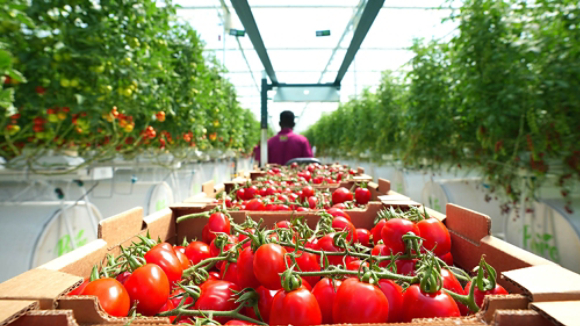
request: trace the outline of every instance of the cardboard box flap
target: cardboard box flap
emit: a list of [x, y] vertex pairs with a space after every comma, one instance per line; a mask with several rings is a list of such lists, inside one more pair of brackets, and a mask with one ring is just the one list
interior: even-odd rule
[[215, 192], [215, 182], [212, 180], [210, 180], [202, 184], [202, 192], [211, 197]]
[[580, 300], [580, 275], [554, 264], [548, 264], [535, 266], [504, 272], [503, 275], [506, 279], [522, 289], [524, 294], [529, 296], [532, 302], [560, 301], [575, 300]]
[[377, 197], [379, 201], [409, 201], [410, 199], [411, 198], [400, 194], [388, 194], [390, 195], [385, 195], [379, 196]]
[[40, 309], [50, 309], [54, 308], [56, 298], [66, 293], [71, 289], [79, 285], [85, 280], [81, 277], [61, 272], [37, 268], [26, 272], [15, 277], [5, 282], [0, 284], [0, 299], [15, 300], [35, 300], [39, 301]]
[[0, 300], [0, 326], [8, 325], [13, 321], [23, 315], [28, 311], [38, 308], [38, 302], [30, 300]]
[[[72, 310], [76, 320], [80, 324], [105, 324], [109, 325], [114, 324], [119, 324], [123, 325], [128, 324], [131, 318], [127, 317], [122, 318], [116, 317], [112, 317], [102, 310], [97, 297], [91, 296], [67, 296], [59, 298], [57, 309], [62, 310]], [[160, 317], [148, 317], [146, 318], [140, 318], [138, 322], [141, 324], [155, 325], [164, 324], [170, 324], [169, 319]]]
[[564, 302], [543, 302], [533, 303], [530, 305], [531, 309], [538, 311], [544, 318], [550, 320], [552, 324], [561, 325], [580, 325], [580, 301], [568, 301]]
[[512, 326], [516, 325], [535, 326], [554, 326], [551, 322], [543, 317], [538, 313], [534, 311], [528, 310], [499, 310], [495, 313], [492, 325], [497, 326]]
[[[448, 228], [459, 234], [463, 237], [475, 243], [479, 243], [480, 240], [490, 234], [491, 226], [491, 219], [487, 215], [453, 204], [446, 204], [446, 211], [447, 216], [446, 220], [446, 224]], [[469, 224], [465, 222], [469, 220]]]
[[43, 310], [41, 311], [35, 310], [28, 312], [24, 315], [13, 322], [10, 326], [77, 326], [79, 325], [74, 319], [72, 311], [68, 310]]
[[38, 268], [64, 272], [67, 273], [83, 277], [89, 275], [94, 265], [94, 262], [99, 260], [106, 255], [108, 248], [106, 241], [100, 239], [89, 242], [89, 243], [38, 267]]
[[391, 190], [391, 185], [390, 181], [380, 178], [378, 179], [379, 191], [382, 193], [388, 194]]
[[529, 299], [523, 295], [515, 294], [509, 294], [511, 295], [493, 296], [488, 296], [484, 298], [484, 302], [481, 311], [477, 314], [487, 323], [491, 323], [494, 318], [496, 311], [501, 310], [524, 310], [528, 309]]
[[143, 208], [137, 207], [106, 219], [99, 223], [98, 234], [98, 238], [106, 241], [109, 247], [115, 246], [121, 243], [126, 239], [128, 235], [135, 235], [144, 228], [143, 221]]

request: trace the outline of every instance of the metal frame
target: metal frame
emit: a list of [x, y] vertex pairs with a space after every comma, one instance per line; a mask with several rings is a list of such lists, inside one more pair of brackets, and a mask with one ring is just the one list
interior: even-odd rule
[[348, 49], [340, 68], [334, 83], [336, 85], [340, 85], [341, 82], [360, 47], [384, 3], [384, 0], [369, 0], [366, 4], [363, 12], [361, 16]]
[[268, 55], [255, 20], [247, 0], [230, 0], [251, 41], [263, 65], [266, 72], [272, 83], [277, 84], [278, 82], [276, 75]]
[[[329, 66], [330, 62], [326, 65], [318, 84], [285, 84], [279, 83], [250, 7], [247, 0], [231, 0], [232, 5], [245, 29], [263, 65], [265, 72], [271, 81], [270, 85], [264, 75], [261, 81], [261, 144], [260, 149], [261, 157], [260, 164], [264, 167], [268, 160], [267, 145], [267, 133], [268, 111], [267, 105], [268, 97], [268, 91], [275, 87], [327, 87], [332, 86], [340, 89], [341, 82], [373, 23], [384, 4], [385, 0], [361, 0], [355, 13], [349, 22], [346, 29], [341, 38], [342, 41], [350, 28], [358, 22], [352, 39], [336, 77], [335, 81], [330, 84], [320, 84], [320, 83]], [[332, 58], [340, 47], [340, 41], [333, 51]]]

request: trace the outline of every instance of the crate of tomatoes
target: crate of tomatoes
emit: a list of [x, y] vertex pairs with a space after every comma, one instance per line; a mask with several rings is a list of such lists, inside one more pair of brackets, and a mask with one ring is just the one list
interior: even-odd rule
[[230, 211], [197, 204], [182, 204], [143, 218], [141, 209], [135, 209], [100, 222], [99, 239], [36, 269], [23, 274], [0, 285], [0, 299], [35, 299], [45, 308], [71, 311], [77, 324], [188, 324], [267, 325], [382, 324], [397, 322], [421, 325], [437, 317], [436, 324], [480, 324], [516, 318], [521, 315], [541, 317], [540, 311], [527, 310], [531, 305], [549, 301], [578, 299], [580, 276], [489, 235], [490, 220], [487, 216], [453, 205], [447, 207], [448, 216], [444, 216], [426, 208], [386, 201], [351, 211], [260, 212]]
[[[303, 181], [279, 181], [269, 180], [265, 181], [243, 182], [238, 183], [234, 182], [225, 184], [225, 188], [217, 194], [214, 198], [206, 195], [194, 197], [184, 201], [188, 203], [205, 203], [209, 205], [221, 206], [225, 209], [231, 211], [247, 210], [252, 211], [289, 211], [299, 212], [332, 208], [348, 209], [363, 208], [370, 202], [380, 201], [382, 196], [389, 196], [393, 199], [397, 198], [403, 201], [409, 201], [409, 198], [396, 193], [390, 190], [390, 181], [379, 178], [378, 183], [370, 182], [353, 183], [352, 188], [340, 187], [315, 187]], [[205, 187], [213, 187], [213, 183], [209, 182]], [[209, 194], [214, 193], [213, 189], [205, 192]]]

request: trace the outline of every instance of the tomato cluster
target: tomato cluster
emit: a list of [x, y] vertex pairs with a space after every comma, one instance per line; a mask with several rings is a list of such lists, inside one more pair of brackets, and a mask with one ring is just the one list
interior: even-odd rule
[[[109, 256], [107, 264], [99, 270], [95, 266], [91, 279], [69, 294], [97, 296], [103, 309], [112, 316], [127, 316], [132, 308], [142, 316], [162, 316], [188, 324], [210, 319], [213, 324], [240, 325], [252, 324], [299, 325], [382, 323], [410, 321], [415, 318], [458, 317], [478, 310], [482, 306], [484, 296], [507, 293], [496, 281], [496, 271], [482, 259], [477, 275], [472, 277], [452, 266], [451, 241], [446, 225], [415, 208], [405, 211], [390, 209], [381, 211], [372, 230], [358, 227], [349, 215], [341, 209], [332, 208], [322, 212], [314, 230], [304, 218], [278, 221], [273, 225], [265, 226], [249, 218], [242, 224], [235, 223], [227, 213], [216, 209], [209, 214], [200, 240], [186, 241], [179, 247], [140, 236], [141, 242], [122, 250], [122, 255], [116, 258]], [[197, 213], [180, 217], [177, 221], [203, 217]]]
[[227, 209], [238, 210], [261, 211], [302, 211], [337, 208], [342, 209], [348, 209], [356, 207], [362, 207], [370, 201], [372, 196], [371, 191], [363, 186], [356, 189], [354, 194], [349, 190], [343, 187], [339, 187], [331, 192], [327, 189], [317, 189], [303, 182], [289, 181], [278, 181], [268, 180], [268, 181], [249, 184], [244, 187], [234, 189], [231, 194], [222, 199], [218, 200], [218, 204], [223, 204]]
[[[334, 188], [339, 181], [348, 179], [342, 175], [352, 176], [358, 172], [344, 166], [338, 165], [329, 165], [311, 164], [301, 168], [298, 164], [293, 164], [289, 167], [275, 167], [268, 169], [265, 176], [241, 186], [237, 186], [227, 195], [220, 194], [218, 203], [225, 208], [231, 210], [270, 211], [301, 211], [327, 209], [333, 208], [347, 209], [364, 206], [371, 200], [372, 194], [365, 184], [355, 184], [356, 190], [352, 191], [343, 187]], [[329, 186], [316, 187], [324, 183]], [[318, 178], [323, 178], [322, 182], [317, 182]]]

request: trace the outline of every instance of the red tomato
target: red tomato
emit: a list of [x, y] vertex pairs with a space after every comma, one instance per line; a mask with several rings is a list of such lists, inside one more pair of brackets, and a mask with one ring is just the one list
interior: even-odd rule
[[320, 176], [319, 176], [312, 178], [313, 185], [314, 184], [322, 184], [324, 181], [324, 177]]
[[265, 205], [263, 201], [260, 199], [252, 199], [245, 205], [246, 209], [246, 210], [255, 211], [261, 211], [265, 209]]
[[86, 277], [84, 281], [81, 285], [75, 289], [74, 289], [67, 294], [69, 296], [77, 295], [81, 295], [82, 292], [89, 282], [89, 279], [87, 278]]
[[181, 264], [183, 271], [191, 266], [191, 264], [185, 253], [180, 250], [175, 250], [175, 253], [177, 257]]
[[231, 320], [227, 322], [223, 325], [254, 325], [251, 323], [246, 321], [240, 320]]
[[[270, 312], [272, 307], [272, 303], [274, 298], [277, 293], [284, 290], [270, 290], [260, 285], [256, 290], [259, 296], [258, 305], [258, 309], [263, 320], [263, 321], [268, 322], [270, 317]], [[246, 315], [252, 318], [259, 320], [258, 316], [255, 313], [252, 307], [246, 307], [245, 310]]]
[[333, 305], [333, 322], [339, 324], [381, 323], [386, 323], [389, 312], [389, 303], [385, 295], [377, 286], [367, 283], [362, 282], [355, 278], [349, 278], [342, 283], [337, 292]]
[[334, 285], [332, 280], [328, 278], [323, 278], [316, 284], [312, 290], [312, 293], [318, 301], [322, 316], [322, 324], [333, 324], [333, 305], [336, 293], [342, 282], [341, 280], [334, 280]]
[[308, 209], [304, 207], [298, 207], [297, 206], [296, 211], [300, 212], [301, 211], [308, 211]]
[[[335, 246], [333, 239], [335, 233], [329, 233], [318, 240], [317, 246], [319, 250], [330, 252], [340, 252], [344, 250]], [[332, 256], [327, 256], [330, 265], [342, 265], [343, 259], [344, 256]]]
[[275, 224], [275, 228], [284, 229], [292, 229], [292, 225], [290, 221], [285, 220], [281, 220], [283, 221], [280, 221]]
[[332, 193], [332, 200], [333, 204], [344, 203], [344, 202], [353, 201], [353, 194], [347, 189], [343, 187], [341, 187], [337, 189]]
[[337, 203], [339, 204], [335, 204], [331, 207], [334, 208], [340, 209], [342, 210], [346, 210], [347, 208], [347, 206], [343, 203]]
[[[240, 233], [238, 236], [238, 243], [241, 242], [247, 238], [249, 237], [244, 234]], [[246, 229], [244, 231], [253, 235], [256, 233], [255, 229]], [[245, 248], [251, 246], [251, 241], [248, 241], [242, 245], [242, 248]]]
[[405, 252], [405, 244], [403, 240], [402, 241], [402, 236], [412, 231], [415, 235], [420, 236], [419, 230], [416, 224], [408, 220], [401, 218], [393, 218], [386, 222], [381, 232], [382, 239], [385, 245], [391, 249], [392, 249], [394, 254], [399, 253]]
[[239, 188], [236, 194], [237, 198], [237, 199], [241, 201], [241, 200], [245, 200], [245, 190], [244, 188], [240, 188], [240, 190]]
[[179, 251], [183, 253], [184, 255], [185, 253], [185, 247], [183, 246], [174, 246], [173, 248], [175, 252]]
[[355, 230], [356, 236], [356, 242], [357, 242], [364, 246], [369, 247], [370, 245], [370, 236], [371, 234], [369, 230], [362, 228], [358, 228]]
[[259, 194], [262, 198], [263, 197], [267, 196], [267, 188], [265, 187], [263, 187], [259, 189]]
[[231, 282], [237, 284], [238, 284], [238, 276], [237, 278], [238, 271], [238, 267], [237, 263], [232, 263], [230, 262], [229, 264], [225, 264], [222, 266], [224, 266], [220, 272], [220, 279]]
[[310, 209], [316, 209], [317, 207], [318, 202], [318, 198], [314, 196], [310, 196], [312, 197], [308, 197], [308, 204]]
[[253, 266], [255, 276], [263, 286], [271, 290], [277, 290], [282, 288], [280, 276], [279, 274], [286, 270], [284, 256], [287, 252], [284, 248], [277, 244], [271, 243], [260, 246], [254, 255]]
[[[317, 271], [321, 270], [319, 263], [319, 259], [318, 255], [306, 252], [298, 251], [296, 259], [297, 266], [296, 270], [299, 270], [304, 272]], [[303, 281], [303, 284], [308, 283], [312, 287], [320, 280], [320, 276], [310, 276], [306, 277], [302, 277]], [[292, 264], [290, 259], [288, 257], [288, 265], [291, 266]]]
[[243, 199], [249, 200], [253, 199], [255, 196], [259, 194], [259, 190], [258, 190], [257, 186], [253, 185], [245, 189], [245, 198]]
[[454, 264], [453, 257], [451, 253], [452, 252], [449, 252], [439, 257], [441, 259], [449, 266], [453, 266]]
[[417, 226], [419, 230], [421, 237], [424, 238], [423, 245], [427, 250], [433, 251], [436, 256], [441, 256], [449, 252], [451, 248], [451, 239], [447, 227], [443, 223], [438, 220], [434, 218], [428, 218], [430, 219], [423, 220], [417, 223]]
[[[159, 311], [160, 313], [163, 312], [170, 311], [175, 309], [175, 306], [171, 300], [168, 300], [161, 308]], [[176, 316], [172, 316], [168, 317], [171, 323], [173, 323], [176, 318]]]
[[130, 307], [130, 298], [128, 292], [122, 284], [116, 280], [111, 278], [105, 278], [103, 279], [98, 279], [88, 283], [84, 289], [82, 295], [96, 296], [98, 299], [101, 306], [105, 312], [112, 316], [119, 317], [127, 317]]
[[293, 325], [297, 326], [320, 325], [322, 321], [322, 315], [317, 301], [313, 294], [303, 287], [289, 292], [281, 291], [277, 293], [273, 300], [272, 305], [269, 322], [270, 325]]
[[334, 217], [343, 217], [352, 222], [351, 217], [342, 209], [334, 207], [328, 209], [325, 211]]
[[[492, 295], [505, 295], [509, 294], [501, 285], [497, 284], [496, 283], [496, 287], [492, 290], [482, 291], [481, 292], [477, 286], [475, 286], [474, 296], [475, 298], [475, 302], [480, 309], [482, 307], [485, 296]], [[468, 282], [465, 287], [464, 290], [467, 294], [469, 290], [472, 282]]]
[[358, 188], [355, 190], [355, 194], [354, 196], [357, 203], [360, 204], [364, 205], [368, 203], [370, 201], [371, 197], [371, 193], [369, 189], [365, 188]]
[[[460, 283], [454, 275], [446, 269], [442, 267], [441, 272], [441, 276], [443, 283], [443, 288], [458, 294], [463, 295], [465, 294], [464, 290]], [[456, 302], [461, 314], [465, 316], [469, 313], [469, 309], [464, 305], [458, 302]]]
[[277, 193], [275, 188], [273, 186], [269, 186], [266, 190], [266, 196], [271, 196]]
[[221, 233], [230, 234], [230, 223], [229, 219], [224, 213], [217, 212], [210, 215], [207, 225], [208, 225], [209, 236], [209, 240], [207, 243], [211, 242], [216, 237], [216, 233]]
[[182, 263], [177, 257], [172, 247], [168, 251], [162, 243], [151, 248], [144, 256], [147, 263], [151, 264], [155, 264], [159, 266], [165, 273], [171, 285], [172, 284], [180, 281], [183, 271]]
[[[227, 251], [232, 248], [235, 244], [237, 240], [234, 236], [229, 235], [227, 236], [228, 240], [223, 248], [223, 252]], [[210, 251], [210, 256], [212, 257], [216, 257], [220, 254], [220, 250], [215, 244], [215, 240], [214, 240], [210, 243], [209, 247]], [[217, 265], [222, 265], [218, 263]]]
[[254, 258], [254, 254], [251, 247], [247, 247], [242, 250], [239, 256], [237, 262], [239, 268], [237, 268], [237, 284], [242, 288], [248, 288], [246, 287], [256, 288], [260, 286], [260, 283], [254, 274], [253, 264]]
[[208, 277], [207, 281], [218, 280], [220, 280], [220, 274], [216, 271], [211, 271], [208, 273]]
[[[238, 307], [239, 303], [235, 303], [235, 300], [231, 300], [233, 294], [232, 290], [237, 291], [241, 290], [236, 284], [226, 281], [213, 281], [205, 286], [202, 290], [201, 295], [194, 305], [194, 310], [203, 310], [226, 311], [233, 310]], [[215, 317], [214, 319], [220, 323], [224, 323], [231, 319], [226, 317]]]
[[[388, 247], [387, 247], [383, 244], [378, 244], [373, 247], [373, 248], [371, 252], [371, 255], [376, 256], [388, 256], [390, 255], [390, 251]], [[381, 267], [385, 267], [388, 265], [389, 261], [384, 260], [379, 263], [380, 268]]]
[[157, 314], [162, 306], [166, 303], [169, 297], [170, 285], [168, 278], [160, 267], [154, 264], [147, 264], [134, 270], [126, 281], [124, 285], [131, 299], [131, 305], [138, 301], [137, 308], [137, 312], [145, 316], [153, 316]]
[[403, 291], [402, 287], [397, 284], [392, 280], [380, 279], [379, 284], [381, 290], [386, 297], [389, 303], [389, 315], [387, 321], [389, 323], [395, 323], [400, 322], [401, 318], [401, 311], [403, 303]]
[[122, 284], [124, 284], [129, 276], [132, 274], [126, 270], [125, 272], [123, 272], [118, 275], [117, 274], [116, 280], [120, 282]]
[[420, 286], [415, 284], [406, 289], [403, 295], [403, 305], [401, 313], [403, 322], [409, 322], [415, 318], [457, 317], [460, 317], [460, 311], [452, 297], [443, 291], [438, 291], [434, 293], [424, 293], [421, 291]]
[[398, 274], [407, 275], [415, 275], [415, 267], [418, 260], [416, 259], [400, 259], [395, 262], [395, 263], [397, 267], [397, 272]]
[[350, 221], [343, 217], [335, 217], [332, 221], [332, 228], [337, 231], [339, 232], [346, 231], [348, 232], [346, 238], [348, 242], [354, 241], [355, 242], [357, 241], [355, 228], [354, 226]]
[[[186, 291], [181, 288], [176, 288], [170, 295], [170, 299], [168, 300], [172, 301], [173, 305], [176, 307], [178, 306], [182, 299], [182, 297], [175, 297], [179, 295], [179, 294], [186, 293], [184, 292]], [[192, 297], [188, 297], [184, 303], [185, 305], [193, 303], [193, 299]]]
[[314, 189], [310, 186], [305, 186], [307, 187], [302, 188], [301, 200], [303, 201], [305, 199], [315, 195], [315, 193]]
[[210, 247], [206, 243], [199, 241], [193, 241], [186, 247], [186, 251], [185, 253], [187, 257], [193, 265], [197, 264], [203, 260], [211, 258], [210, 251]]
[[359, 266], [363, 265], [367, 267], [369, 267], [369, 263], [358, 259], [350, 261], [347, 263], [346, 264], [346, 269], [349, 270], [356, 271], [358, 271], [362, 268]]
[[382, 239], [382, 237], [381, 233], [383, 228], [387, 221], [388, 220], [382, 219], [371, 229], [371, 231], [373, 242], [375, 245], [379, 242], [378, 241]]

